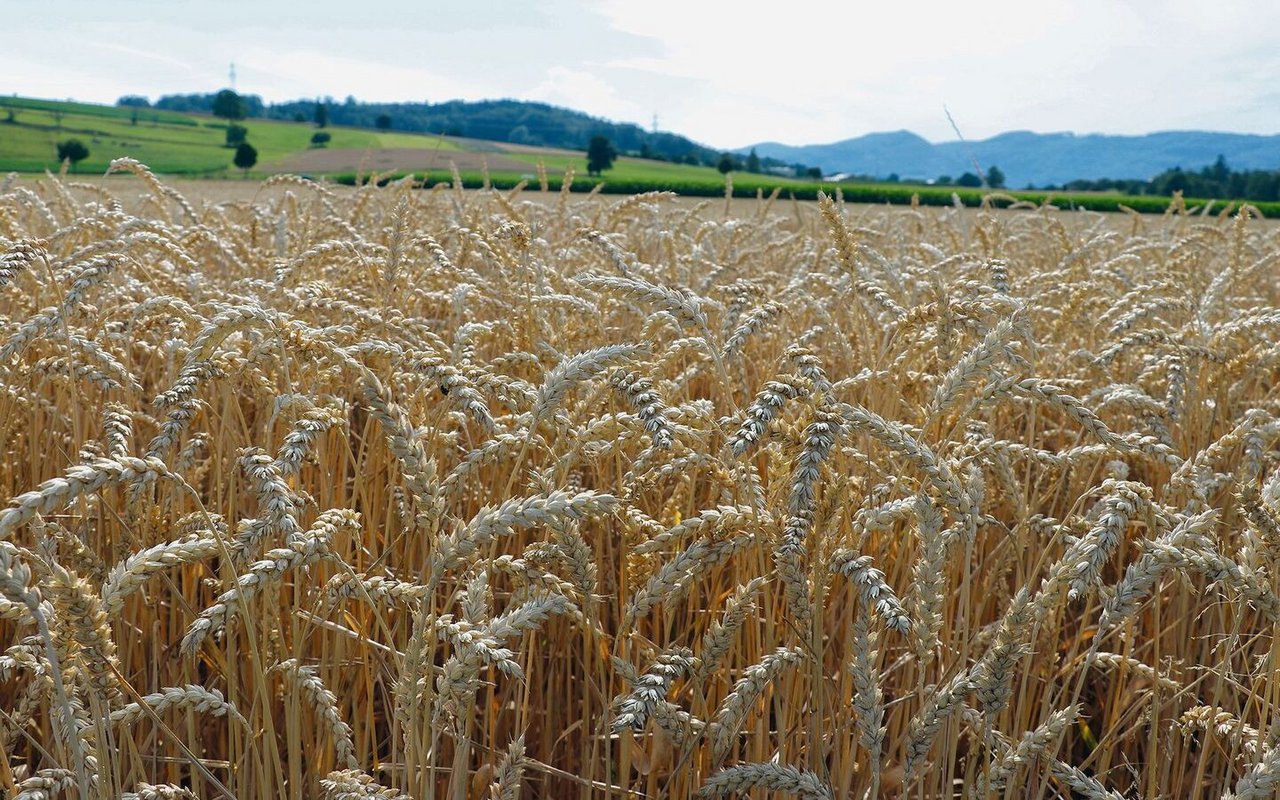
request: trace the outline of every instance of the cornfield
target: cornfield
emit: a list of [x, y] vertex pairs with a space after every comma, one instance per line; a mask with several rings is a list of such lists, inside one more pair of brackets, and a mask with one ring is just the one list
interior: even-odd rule
[[1250, 213], [1105, 216], [1029, 206], [1006, 210], [846, 208], [839, 196], [804, 205], [764, 197], [746, 209], [652, 193], [617, 201], [520, 187], [508, 193], [402, 181], [341, 191], [288, 175], [264, 182], [253, 200], [195, 204], [134, 161], [112, 163], [135, 182], [5, 181], [0, 194], [0, 489], [10, 499], [0, 518], [0, 792], [14, 798], [656, 798], [660, 797], [943, 798], [1275, 797], [1280, 770], [1279, 450], [1280, 229]]

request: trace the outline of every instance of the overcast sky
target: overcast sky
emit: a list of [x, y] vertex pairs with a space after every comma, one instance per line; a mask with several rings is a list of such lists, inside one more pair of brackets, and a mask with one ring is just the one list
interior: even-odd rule
[[0, 51], [0, 92], [112, 103], [119, 95], [211, 92], [228, 84], [228, 64], [236, 63], [236, 89], [274, 101], [322, 96], [384, 101], [433, 101], [506, 97], [544, 101], [648, 127], [656, 113], [659, 127], [723, 149], [770, 139], [795, 144], [828, 142], [876, 131], [910, 129], [936, 142], [954, 138], [943, 110], [945, 104], [968, 139], [1010, 130], [1134, 133], [1176, 129], [1280, 133], [1280, 3], [1273, 0], [918, 0], [742, 2], [687, 0], [461, 0], [447, 3], [428, 0], [219, 0], [213, 3], [182, 0], [0, 0], [9, 35]]

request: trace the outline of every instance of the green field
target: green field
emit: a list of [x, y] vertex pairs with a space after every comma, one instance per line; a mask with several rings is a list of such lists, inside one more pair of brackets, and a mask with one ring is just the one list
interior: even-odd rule
[[[831, 194], [839, 189], [850, 202], [909, 204], [914, 201], [924, 205], [953, 205], [957, 196], [965, 206], [980, 206], [985, 196], [993, 195], [990, 201], [994, 206], [1010, 205], [1009, 197], [1038, 206], [1047, 203], [1061, 207], [1120, 212], [1123, 206], [1141, 213], [1161, 213], [1167, 209], [1171, 198], [1110, 193], [1072, 193], [1001, 190], [997, 192], [959, 187], [896, 183], [839, 183], [739, 172], [732, 175], [733, 192], [736, 197], [751, 197], [762, 191], [767, 195], [778, 187], [783, 197], [811, 200], [821, 191]], [[574, 190], [590, 190], [598, 182], [604, 182], [603, 192], [628, 193], [663, 188], [694, 196], [721, 196], [725, 190], [725, 178], [714, 168], [622, 157], [600, 178], [585, 176], [585, 159], [561, 154], [547, 155], [520, 153], [509, 156], [533, 164], [542, 161], [557, 188], [559, 178], [569, 166], [575, 169]], [[1192, 212], [1207, 209], [1210, 213], [1228, 207], [1224, 202], [1190, 198], [1185, 201]], [[1251, 203], [1268, 217], [1280, 217], [1280, 203]], [[501, 185], [514, 184], [519, 177], [495, 173], [490, 180]]]
[[[620, 157], [601, 179], [610, 184], [627, 184], [638, 182], [667, 183], [671, 185], [698, 185], [712, 187], [718, 192], [723, 192], [725, 177], [713, 167], [686, 165], [640, 158]], [[754, 195], [757, 188], [763, 188], [767, 194], [775, 187], [798, 187], [813, 183], [809, 181], [772, 175], [735, 172], [732, 177], [736, 192], [744, 191]], [[562, 174], [572, 166], [576, 175], [585, 180], [590, 179], [585, 173], [585, 157], [556, 154], [543, 155], [524, 153], [510, 153], [509, 157], [535, 165], [541, 160], [550, 174]]]
[[[820, 192], [830, 195], [841, 194], [847, 202], [869, 204], [948, 206], [980, 207], [985, 203], [1002, 209], [1017, 203], [1036, 207], [1048, 205], [1063, 209], [1108, 212], [1132, 211], [1143, 214], [1163, 214], [1172, 203], [1169, 197], [1123, 195], [1114, 193], [1065, 193], [1030, 191], [988, 191], [955, 187], [886, 183], [841, 183], [733, 173], [733, 196], [740, 198], [767, 196], [776, 188], [783, 199], [817, 200]], [[606, 194], [632, 194], [663, 190], [694, 197], [723, 197], [726, 187], [724, 177], [713, 169], [631, 159], [619, 159], [620, 166], [605, 172], [601, 177], [585, 176], [585, 159], [577, 159], [571, 192], [599, 191]], [[536, 187], [532, 169], [529, 173], [460, 171], [463, 187], [474, 190], [486, 184], [505, 191], [522, 183]], [[1241, 203], [1193, 198], [1185, 199], [1188, 213], [1217, 213], [1237, 209]], [[550, 191], [559, 191], [563, 182], [563, 169], [575, 160], [567, 156], [552, 156], [544, 159]], [[377, 176], [384, 183], [410, 175], [428, 185], [452, 182], [452, 173], [438, 169], [428, 174], [397, 172]], [[1280, 218], [1280, 202], [1248, 203], [1266, 218]], [[329, 181], [350, 186], [357, 182], [356, 174], [346, 172], [327, 175]], [[622, 161], [639, 162], [629, 166]]]
[[[131, 156], [164, 174], [209, 175], [232, 169], [233, 150], [224, 146], [226, 122], [218, 119], [147, 109], [134, 109], [16, 98], [0, 98], [0, 171], [57, 171], [56, 144], [77, 137], [89, 148], [90, 156], [76, 166], [77, 173], [102, 173], [114, 157]], [[266, 168], [290, 155], [309, 149], [314, 128], [306, 124], [252, 119], [238, 123], [249, 129], [248, 140], [258, 151], [258, 166]], [[458, 146], [438, 137], [335, 127], [326, 129], [331, 135], [330, 148], [415, 148], [453, 150]]]
[[186, 114], [158, 109], [108, 106], [70, 101], [62, 101], [15, 97], [0, 97], [0, 109], [14, 109], [15, 113], [21, 109], [60, 112], [69, 115], [88, 116], [121, 120], [130, 122], [136, 112], [141, 122], [160, 122], [184, 125], [197, 125], [197, 121]]

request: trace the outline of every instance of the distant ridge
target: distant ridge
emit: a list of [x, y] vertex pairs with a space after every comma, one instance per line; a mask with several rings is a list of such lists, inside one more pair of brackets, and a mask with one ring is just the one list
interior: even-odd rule
[[[1079, 179], [1122, 178], [1150, 179], [1162, 171], [1176, 167], [1195, 170], [1210, 164], [1221, 154], [1233, 169], [1280, 169], [1280, 136], [1192, 131], [1172, 131], [1133, 136], [1015, 131], [963, 144], [959, 142], [931, 143], [914, 133], [905, 130], [887, 133], [874, 133], [829, 144], [794, 146], [769, 141], [753, 145], [758, 155], [819, 165], [826, 173], [847, 173], [882, 178], [895, 174], [902, 178], [934, 179], [944, 175], [955, 177], [972, 169], [970, 152], [984, 168], [999, 165], [1011, 187], [1042, 186]], [[747, 153], [750, 145], [736, 152]]]

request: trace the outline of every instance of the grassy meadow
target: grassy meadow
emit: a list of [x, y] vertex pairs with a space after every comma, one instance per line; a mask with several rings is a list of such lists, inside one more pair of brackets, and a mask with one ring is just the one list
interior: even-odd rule
[[[58, 171], [56, 143], [77, 137], [89, 148], [90, 156], [74, 168], [81, 174], [102, 174], [115, 157], [128, 156], [152, 165], [160, 173], [180, 175], [218, 174], [236, 170], [232, 163], [234, 149], [225, 147], [225, 120], [138, 108], [136, 125], [132, 115], [136, 109], [0, 97], [0, 171]], [[252, 119], [238, 122], [249, 131], [247, 139], [258, 151], [258, 169], [269, 169], [272, 163], [309, 148], [314, 128], [306, 124]], [[376, 149], [387, 148], [457, 149], [455, 145], [439, 137], [344, 128], [326, 128], [332, 137], [328, 148]], [[5, 121], [12, 111], [13, 122]]]
[[204, 201], [125, 159], [112, 168], [134, 180], [0, 182], [0, 795], [15, 798], [449, 798], [1212, 798], [1273, 798], [1280, 775], [1279, 447], [1280, 227], [1253, 214], [1143, 217], [1028, 209], [867, 208], [824, 196], [818, 204], [679, 202], [664, 192], [624, 197], [389, 184], [334, 188], [287, 175], [265, 180], [251, 199]]

